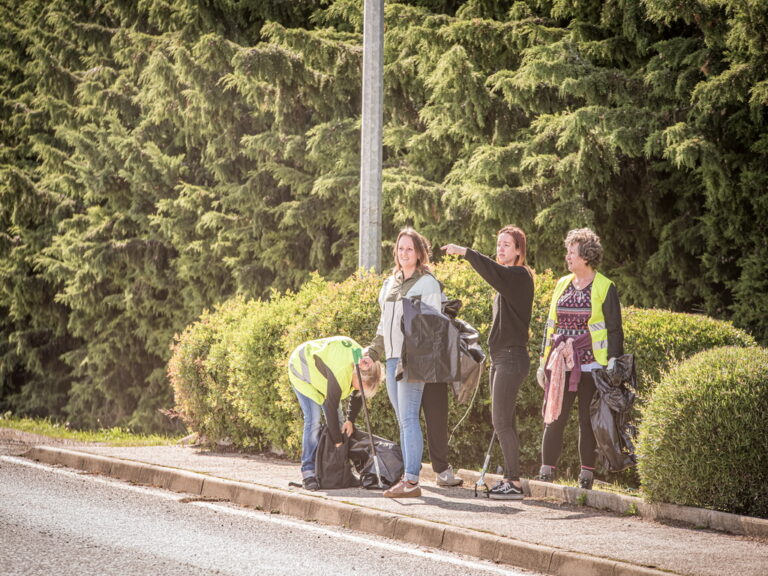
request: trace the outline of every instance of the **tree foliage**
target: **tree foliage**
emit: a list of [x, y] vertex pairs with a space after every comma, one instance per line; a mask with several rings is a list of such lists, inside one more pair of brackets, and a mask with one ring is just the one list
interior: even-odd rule
[[[263, 299], [273, 291], [298, 290], [314, 270], [331, 281], [344, 279], [356, 268], [363, 3], [351, 0], [259, 1], [127, 0], [5, 0], [0, 7], [0, 408], [27, 414], [49, 415], [81, 426], [126, 425], [147, 429], [163, 425], [156, 408], [172, 404], [165, 373], [172, 337], [203, 312], [234, 295]], [[454, 240], [491, 253], [493, 231], [513, 222], [529, 232], [531, 261], [539, 269], [562, 269], [562, 237], [570, 227], [590, 225], [602, 236], [606, 250], [605, 271], [616, 280], [624, 303], [701, 312], [732, 320], [764, 341], [768, 338], [768, 132], [768, 6], [757, 0], [589, 0], [387, 1], [384, 55], [384, 254], [399, 227], [413, 224], [436, 244]]]

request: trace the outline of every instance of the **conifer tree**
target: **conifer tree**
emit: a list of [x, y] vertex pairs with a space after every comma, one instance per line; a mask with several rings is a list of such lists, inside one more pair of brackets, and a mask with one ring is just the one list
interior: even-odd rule
[[0, 410], [30, 415], [62, 418], [73, 376], [61, 357], [79, 343], [68, 331], [68, 311], [56, 298], [59, 286], [49, 281], [42, 272], [39, 262], [40, 253], [50, 242], [61, 222], [71, 215], [74, 205], [69, 195], [66, 178], [53, 176], [66, 162], [66, 151], [57, 149], [55, 129], [59, 118], [66, 112], [73, 85], [65, 70], [53, 65], [49, 47], [56, 39], [41, 35], [36, 26], [45, 12], [48, 2], [18, 1], [0, 4], [0, 30], [2, 50], [0, 81], [0, 246]]

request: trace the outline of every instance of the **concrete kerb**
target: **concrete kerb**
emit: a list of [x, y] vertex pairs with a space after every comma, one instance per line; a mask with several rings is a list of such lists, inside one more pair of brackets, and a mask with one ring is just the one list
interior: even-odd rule
[[230, 501], [236, 504], [274, 513], [279, 513], [329, 525], [342, 526], [362, 532], [470, 556], [489, 561], [511, 565], [556, 576], [668, 576], [668, 573], [640, 566], [524, 542], [505, 537], [365, 508], [320, 497], [284, 491], [280, 489], [218, 478], [182, 470], [51, 447], [35, 446], [24, 456], [53, 465], [61, 465], [106, 475], [140, 484], [150, 485], [212, 499]]
[[[636, 497], [598, 490], [585, 490], [580, 488], [526, 479], [521, 479], [525, 494], [535, 498], [547, 498], [569, 503], [587, 506], [592, 508], [624, 514], [636, 515], [649, 520], [682, 522], [697, 528], [706, 528], [736, 534], [768, 539], [768, 520], [712, 510], [665, 503], [651, 503]], [[461, 469], [456, 473], [465, 480], [465, 485], [473, 486], [479, 478], [479, 472]], [[498, 475], [486, 474], [486, 482], [491, 483], [502, 478]]]
[[352, 512], [349, 527], [350, 529], [391, 539], [396, 539], [396, 529], [398, 518], [396, 515], [373, 510], [365, 508], [357, 507]]

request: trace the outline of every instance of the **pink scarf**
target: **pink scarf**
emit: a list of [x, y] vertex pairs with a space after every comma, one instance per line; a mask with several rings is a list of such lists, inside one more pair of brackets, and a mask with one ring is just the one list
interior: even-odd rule
[[566, 385], [566, 372], [571, 371], [568, 383], [568, 391], [576, 391], [581, 375], [581, 358], [583, 351], [591, 348], [591, 336], [587, 333], [574, 338], [559, 334], [554, 336], [550, 353], [545, 366], [547, 376], [546, 381], [543, 414], [545, 424], [549, 424], [555, 421], [561, 414], [563, 397]]
[[574, 364], [574, 351], [572, 338], [559, 343], [552, 351], [546, 366], [550, 373], [548, 392], [545, 399], [544, 415], [544, 423], [549, 424], [555, 421], [561, 413], [563, 396], [566, 384], [565, 373], [573, 368]]

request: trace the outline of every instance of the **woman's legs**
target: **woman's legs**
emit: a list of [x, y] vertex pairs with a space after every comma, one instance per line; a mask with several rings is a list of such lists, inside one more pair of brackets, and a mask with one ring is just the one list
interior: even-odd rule
[[491, 384], [492, 396], [492, 418], [494, 429], [498, 437], [504, 459], [504, 476], [505, 480], [519, 481], [519, 440], [516, 425], [516, 400], [521, 385], [528, 373], [530, 366], [530, 362], [526, 349], [521, 347], [492, 352]]
[[596, 391], [596, 387], [591, 372], [582, 372], [577, 393], [579, 405], [579, 446], [580, 462], [583, 469], [594, 470], [595, 465], [597, 444], [591, 422], [590, 406]]
[[[573, 392], [566, 390], [563, 396], [563, 402], [560, 416], [556, 420], [545, 427], [542, 442], [542, 465], [555, 468], [561, 454], [563, 443], [563, 435], [572, 406], [577, 397], [579, 401], [579, 450], [581, 465], [589, 470], [594, 468], [596, 457], [596, 440], [591, 426], [590, 411], [590, 404], [596, 390], [591, 372], [582, 372], [577, 391]], [[566, 373], [566, 380], [570, 374]]]
[[387, 362], [387, 390], [398, 420], [400, 431], [400, 442], [403, 455], [405, 472], [404, 479], [418, 483], [423, 453], [423, 438], [419, 420], [420, 410], [424, 384], [400, 381], [396, 380], [396, 370], [398, 358], [389, 358]]
[[304, 417], [302, 444], [301, 469], [302, 477], [306, 479], [315, 476], [315, 457], [319, 442], [322, 408], [312, 400], [299, 392], [293, 385], [292, 387], [297, 397]]
[[427, 436], [429, 455], [433, 470], [437, 474], [441, 473], [449, 468], [448, 455], [448, 412], [449, 408], [448, 393], [449, 384], [441, 383], [427, 383], [424, 387], [421, 406], [424, 416]]

